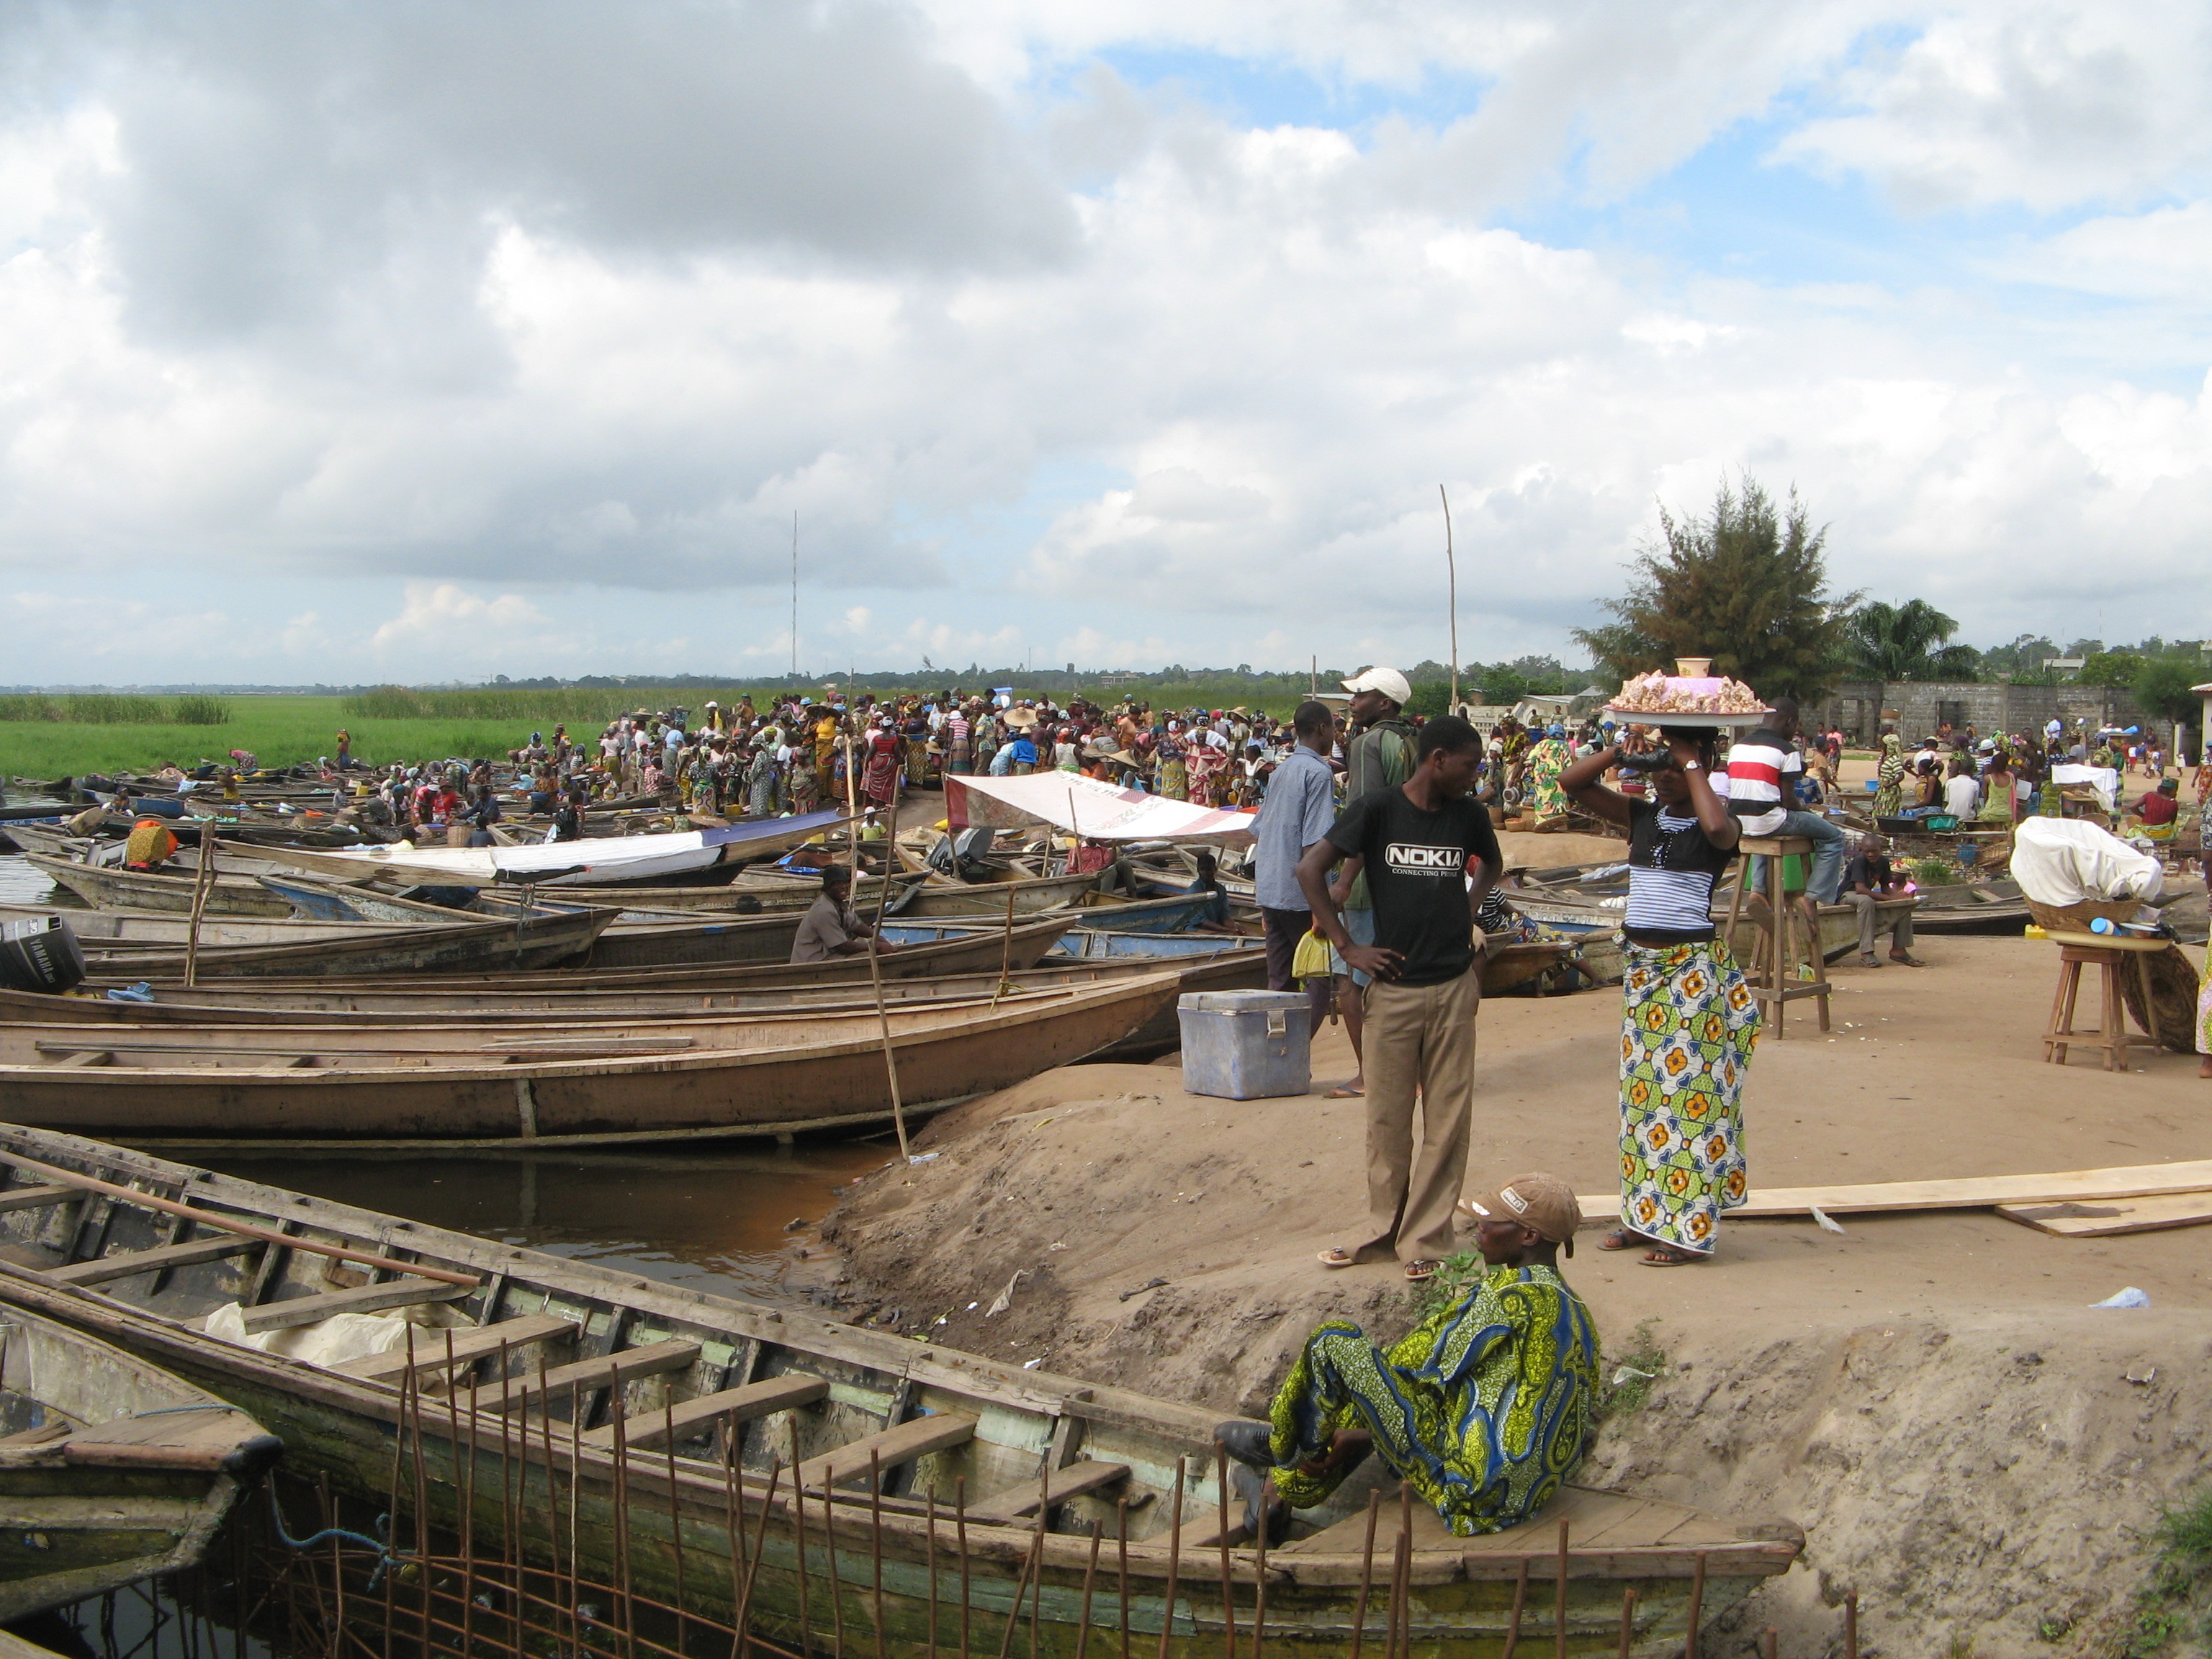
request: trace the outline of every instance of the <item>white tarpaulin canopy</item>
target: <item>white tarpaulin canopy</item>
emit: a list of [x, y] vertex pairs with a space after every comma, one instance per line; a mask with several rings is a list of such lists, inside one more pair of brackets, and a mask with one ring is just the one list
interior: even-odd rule
[[665, 834], [589, 838], [539, 845], [468, 848], [386, 846], [295, 855], [290, 849], [253, 849], [274, 860], [357, 878], [380, 875], [424, 885], [491, 886], [501, 884], [583, 884], [643, 881], [705, 868], [719, 862], [767, 856], [799, 845], [845, 821], [841, 812], [826, 811], [802, 816]]
[[971, 827], [1012, 828], [1042, 821], [1087, 839], [1103, 841], [1157, 840], [1242, 847], [1250, 844], [1255, 813], [1212, 809], [1137, 790], [1126, 789], [1073, 772], [1054, 770], [1026, 776], [951, 776], [946, 779], [947, 822], [953, 830]]

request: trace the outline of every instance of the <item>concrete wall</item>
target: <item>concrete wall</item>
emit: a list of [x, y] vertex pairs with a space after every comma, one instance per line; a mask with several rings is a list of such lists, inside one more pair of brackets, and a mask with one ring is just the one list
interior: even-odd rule
[[2144, 717], [2127, 692], [2075, 684], [2045, 686], [1984, 683], [1851, 683], [1838, 684], [1811, 710], [1820, 722], [1838, 724], [1849, 738], [1870, 744], [1884, 727], [1883, 714], [1894, 711], [1894, 726], [1911, 744], [1936, 732], [1946, 719], [1958, 730], [1972, 724], [1978, 735], [2039, 730], [2054, 717], [2071, 726], [2077, 718], [2095, 725], [2144, 725]]

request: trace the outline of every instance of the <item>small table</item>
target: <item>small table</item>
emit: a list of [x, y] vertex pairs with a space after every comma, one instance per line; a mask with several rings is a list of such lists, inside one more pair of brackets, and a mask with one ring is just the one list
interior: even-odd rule
[[[2129, 1050], [2134, 1040], [2130, 1030], [2120, 976], [2132, 957], [2142, 997], [2146, 1033], [2153, 1048], [2160, 1042], [2148, 965], [2148, 955], [2168, 949], [2166, 939], [2053, 930], [2045, 936], [2060, 947], [2062, 965], [2045, 1042], [2045, 1060], [2065, 1066], [2070, 1045], [2100, 1048], [2105, 1051], [2104, 1070], [2129, 1070]], [[2101, 969], [2100, 1027], [2090, 1031], [2076, 1030], [2073, 1022], [2082, 967], [2094, 966]]]

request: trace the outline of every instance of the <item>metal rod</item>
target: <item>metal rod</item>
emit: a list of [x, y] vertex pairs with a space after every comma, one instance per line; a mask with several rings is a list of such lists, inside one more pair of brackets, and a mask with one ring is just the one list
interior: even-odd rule
[[[1217, 1485], [1222, 1523], [1218, 1529], [1218, 1549], [1224, 1627], [1224, 1659], [1235, 1659], [1237, 1641], [1231, 1547], [1229, 1540], [1228, 1510], [1231, 1489], [1226, 1448], [1217, 1448]], [[1264, 1517], [1258, 1524], [1264, 1528]]]
[[[810, 1575], [806, 1550], [805, 1491], [798, 1480], [798, 1465], [794, 1461], [793, 1498], [799, 1565], [799, 1582], [798, 1589], [800, 1634], [799, 1649], [802, 1653], [811, 1653], [812, 1650], [810, 1609], [809, 1581]], [[794, 1438], [794, 1458], [798, 1448]]]
[[1855, 1590], [1846, 1594], [1844, 1605], [1844, 1659], [1858, 1659], [1858, 1598]]
[[677, 1620], [675, 1640], [679, 1650], [683, 1647], [683, 1621], [686, 1615], [685, 1571], [675, 1451], [676, 1438], [672, 1416], [672, 1395], [664, 1395], [664, 1437], [672, 1558], [672, 1579]]
[[1009, 884], [1006, 894], [1006, 915], [1003, 939], [1001, 975], [993, 995], [992, 1006], [995, 1008], [1001, 996], [1011, 991], [1011, 943], [1014, 923], [1015, 889]]
[[1261, 1519], [1255, 1559], [1255, 1601], [1250, 1644], [1251, 1659], [1261, 1659], [1264, 1646], [1267, 1592], [1267, 1561], [1269, 1521], [1273, 1500], [1273, 1473], [1263, 1474], [1260, 1500]]
[[424, 1651], [429, 1650], [432, 1614], [431, 1593], [433, 1574], [428, 1565], [430, 1547], [426, 1455], [422, 1427], [422, 1397], [419, 1376], [415, 1370], [413, 1358], [413, 1326], [409, 1327], [410, 1375], [417, 1378], [412, 1395], [417, 1546], [420, 1596], [421, 1638]]
[[880, 1450], [872, 1446], [870, 1452], [870, 1497], [872, 1568], [872, 1607], [877, 1659], [887, 1659], [883, 1600], [883, 1551]]
[[926, 1545], [928, 1565], [927, 1580], [927, 1659], [938, 1659], [938, 1618], [939, 1611], [938, 1572], [939, 1553], [936, 1499], [933, 1490], [926, 1494]]
[[1528, 1577], [1528, 1559], [1523, 1555], [1519, 1563], [1507, 1632], [1502, 1652], [1502, 1659], [1514, 1659], [1522, 1625]]
[[830, 1491], [826, 1477], [822, 1491], [824, 1540], [829, 1591], [832, 1613], [834, 1659], [844, 1659], [841, 1579], [837, 1562]]
[[609, 1375], [609, 1395], [613, 1445], [613, 1474], [616, 1491], [615, 1522], [617, 1559], [616, 1586], [622, 1607], [624, 1659], [635, 1659], [635, 1619], [629, 1524], [629, 1493], [625, 1391], [611, 1362]]
[[1158, 1659], [1167, 1659], [1173, 1630], [1174, 1607], [1180, 1566], [1181, 1530], [1188, 1458], [1178, 1456], [1173, 1495], [1168, 1571], [1161, 1631], [1158, 1644]]
[[[469, 1427], [465, 1464], [459, 1410], [459, 1388], [449, 1380], [447, 1389], [452, 1442], [457, 1467], [455, 1479], [462, 1570], [462, 1638], [464, 1653], [473, 1644], [476, 1570], [474, 1527], [475, 1486], [477, 1476], [476, 1432], [477, 1423], [477, 1382], [472, 1376], [469, 1382]], [[450, 1378], [453, 1367], [453, 1334], [450, 1326], [445, 1329], [447, 1373]]]
[[1128, 1502], [1125, 1495], [1117, 1501], [1117, 1535], [1119, 1613], [1121, 1640], [1121, 1659], [1129, 1659], [1130, 1642], [1130, 1607], [1127, 1545]]
[[1401, 1598], [1402, 1581], [1409, 1571], [1409, 1535], [1402, 1528], [1394, 1541], [1392, 1565], [1388, 1595], [1388, 1618], [1384, 1659], [1399, 1659], [1401, 1643], [1401, 1624], [1404, 1612]]
[[1769, 1626], [1762, 1631], [1760, 1641], [1760, 1652], [1763, 1659], [1777, 1659], [1777, 1649], [1779, 1632], [1775, 1627]]
[[1366, 1520], [1359, 1592], [1355, 1609], [1350, 1659], [1360, 1659], [1372, 1581], [1373, 1552], [1379, 1516], [1380, 1487], [1370, 1489]]
[[1632, 1585], [1625, 1589], [1620, 1626], [1619, 1659], [1631, 1659], [1634, 1626], [1634, 1610], [1637, 1599], [1636, 1590]]
[[1685, 1643], [1684, 1659], [1697, 1659], [1698, 1643], [1698, 1629], [1707, 1567], [1707, 1557], [1703, 1552], [1695, 1556], [1692, 1580], [1687, 1613], [1687, 1626]]
[[955, 1487], [957, 1533], [960, 1569], [961, 1593], [961, 1659], [970, 1659], [971, 1575], [965, 1525], [965, 1475], [956, 1477]]
[[1448, 495], [1440, 482], [1439, 489], [1447, 533], [1448, 600], [1451, 663], [1450, 667], [1450, 706], [1446, 712], [1456, 714], [1459, 704], [1459, 656], [1456, 641], [1456, 598], [1455, 559]]
[[[744, 1580], [743, 1595], [736, 1608], [736, 1625], [739, 1644], [738, 1659], [743, 1659], [744, 1647], [752, 1641], [750, 1632], [749, 1613], [755, 1580], [764, 1558], [766, 1533], [783, 1468], [780, 1456], [772, 1458], [771, 1474], [763, 1500], [761, 1523], [753, 1542]], [[741, 1508], [738, 1519], [742, 1536], [743, 1519]], [[802, 1584], [804, 1581], [802, 1556]]]
[[1091, 1547], [1086, 1565], [1078, 1626], [1078, 1637], [1074, 1659], [1085, 1659], [1091, 1621], [1094, 1587], [1103, 1531], [1102, 1523], [1094, 1519], [1091, 1524]]
[[1039, 1468], [1040, 1497], [1035, 1530], [1036, 1567], [1032, 1593], [1030, 1659], [1040, 1659], [1040, 1645], [1042, 1583], [1044, 1575], [1044, 1537], [1048, 1528], [1050, 1495], [1048, 1459], [1041, 1460]]
[[1567, 1619], [1570, 1522], [1563, 1517], [1559, 1523], [1554, 1613], [1555, 1630], [1554, 1646], [1555, 1659], [1565, 1659], [1567, 1650]]

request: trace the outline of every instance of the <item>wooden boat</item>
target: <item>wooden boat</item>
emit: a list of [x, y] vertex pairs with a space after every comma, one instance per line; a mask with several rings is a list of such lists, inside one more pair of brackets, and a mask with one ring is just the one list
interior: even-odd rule
[[[65, 1189], [46, 1205], [0, 1212], [0, 1230], [35, 1267], [2, 1268], [16, 1301], [152, 1359], [247, 1409], [284, 1437], [293, 1468], [377, 1510], [392, 1510], [395, 1437], [422, 1451], [422, 1492], [437, 1525], [471, 1524], [592, 1583], [608, 1583], [618, 1548], [637, 1592], [704, 1614], [733, 1620], [796, 1652], [819, 1646], [831, 1625], [851, 1651], [921, 1659], [966, 1616], [1010, 1659], [1072, 1659], [1085, 1625], [1175, 1659], [1215, 1659], [1231, 1616], [1256, 1650], [1334, 1659], [1402, 1630], [1423, 1659], [1498, 1659], [1516, 1602], [1525, 1652], [1552, 1650], [1558, 1556], [1565, 1547], [1565, 1648], [1579, 1656], [1616, 1652], [1625, 1589], [1635, 1589], [1632, 1650], [1650, 1659], [1681, 1648], [1695, 1579], [1705, 1619], [1719, 1616], [1801, 1553], [1802, 1532], [1784, 1519], [1721, 1517], [1664, 1501], [1571, 1486], [1527, 1524], [1486, 1538], [1453, 1538], [1425, 1510], [1409, 1533], [1407, 1568], [1393, 1576], [1398, 1503], [1381, 1504], [1374, 1550], [1363, 1548], [1374, 1464], [1261, 1557], [1216, 1481], [1212, 1411], [477, 1238], [62, 1135], [0, 1125], [0, 1152], [22, 1187]], [[328, 1368], [211, 1339], [186, 1323], [235, 1302], [242, 1322], [292, 1322], [349, 1310], [419, 1321], [412, 1346]], [[95, 1296], [61, 1282], [85, 1248], [102, 1254], [110, 1295]], [[163, 1273], [130, 1271], [181, 1241], [213, 1256]], [[732, 1571], [733, 1518], [760, 1540]], [[529, 1425], [537, 1455], [517, 1456], [516, 1421]], [[97, 1204], [104, 1226], [73, 1224]], [[1267, 1624], [1252, 1632], [1262, 1581]], [[72, 1205], [69, 1188], [101, 1183]]]
[[2031, 919], [2027, 903], [2017, 884], [2008, 879], [1922, 886], [1912, 921], [1916, 933], [1976, 934], [2003, 934], [2021, 933]]
[[[453, 988], [500, 994], [559, 990], [588, 993], [640, 990], [679, 990], [697, 993], [869, 983], [868, 958], [858, 955], [814, 963], [759, 963], [726, 965], [621, 969], [501, 969], [493, 978], [471, 976], [468, 968], [435, 969], [439, 983]], [[1049, 916], [1012, 929], [959, 930], [937, 941], [886, 952], [878, 959], [886, 981], [1032, 968], [1066, 928], [1060, 918]], [[402, 966], [388, 971], [319, 971], [311, 976], [279, 971], [274, 983], [381, 991], [391, 988], [394, 975], [411, 971]], [[143, 971], [144, 958], [96, 965], [86, 985], [94, 993], [127, 986], [150, 976]], [[406, 931], [402, 937], [443, 939], [481, 927], [514, 934], [519, 926], [533, 930], [568, 925], [565, 919], [519, 924], [489, 921], [465, 928]], [[609, 915], [604, 911], [586, 913], [597, 919]], [[398, 929], [373, 936], [380, 941]]]
[[[94, 866], [33, 853], [27, 861], [94, 908], [186, 915], [191, 911], [198, 883], [198, 874], [173, 874]], [[290, 905], [250, 878], [218, 872], [204, 901], [204, 914], [211, 916], [282, 918], [295, 914]]]
[[1011, 897], [1016, 915], [1062, 908], [1097, 885], [1098, 872], [1079, 872], [1075, 874], [969, 884], [951, 882], [940, 877], [909, 889], [891, 909], [903, 920], [948, 917], [1004, 918]]
[[197, 1565], [238, 1497], [282, 1454], [282, 1444], [245, 1413], [145, 1359], [15, 1301], [0, 1285], [0, 1620], [9, 1620]]
[[[228, 918], [204, 924], [196, 972], [204, 977], [277, 977], [482, 972], [496, 969], [535, 969], [568, 962], [586, 953], [614, 913], [595, 910], [508, 921], [496, 919], [441, 927], [363, 927], [289, 942], [207, 945], [205, 935], [226, 927], [311, 926]], [[119, 941], [111, 945], [95, 935], [85, 949], [93, 979], [100, 985], [181, 979], [187, 955], [182, 943]], [[92, 911], [67, 916], [72, 927], [119, 914]]]
[[[775, 1134], [881, 1121], [891, 1113], [890, 1089], [878, 1018], [860, 1012], [614, 1028], [544, 1026], [505, 1035], [465, 1027], [192, 1027], [0, 1028], [0, 1092], [14, 1121], [143, 1142], [155, 1139], [226, 1146], [271, 1139], [554, 1146], [664, 1138]], [[1179, 977], [1171, 972], [963, 1004], [886, 1010], [902, 1097], [912, 1115], [1018, 1081], [1123, 1040], [1176, 1000]]]

